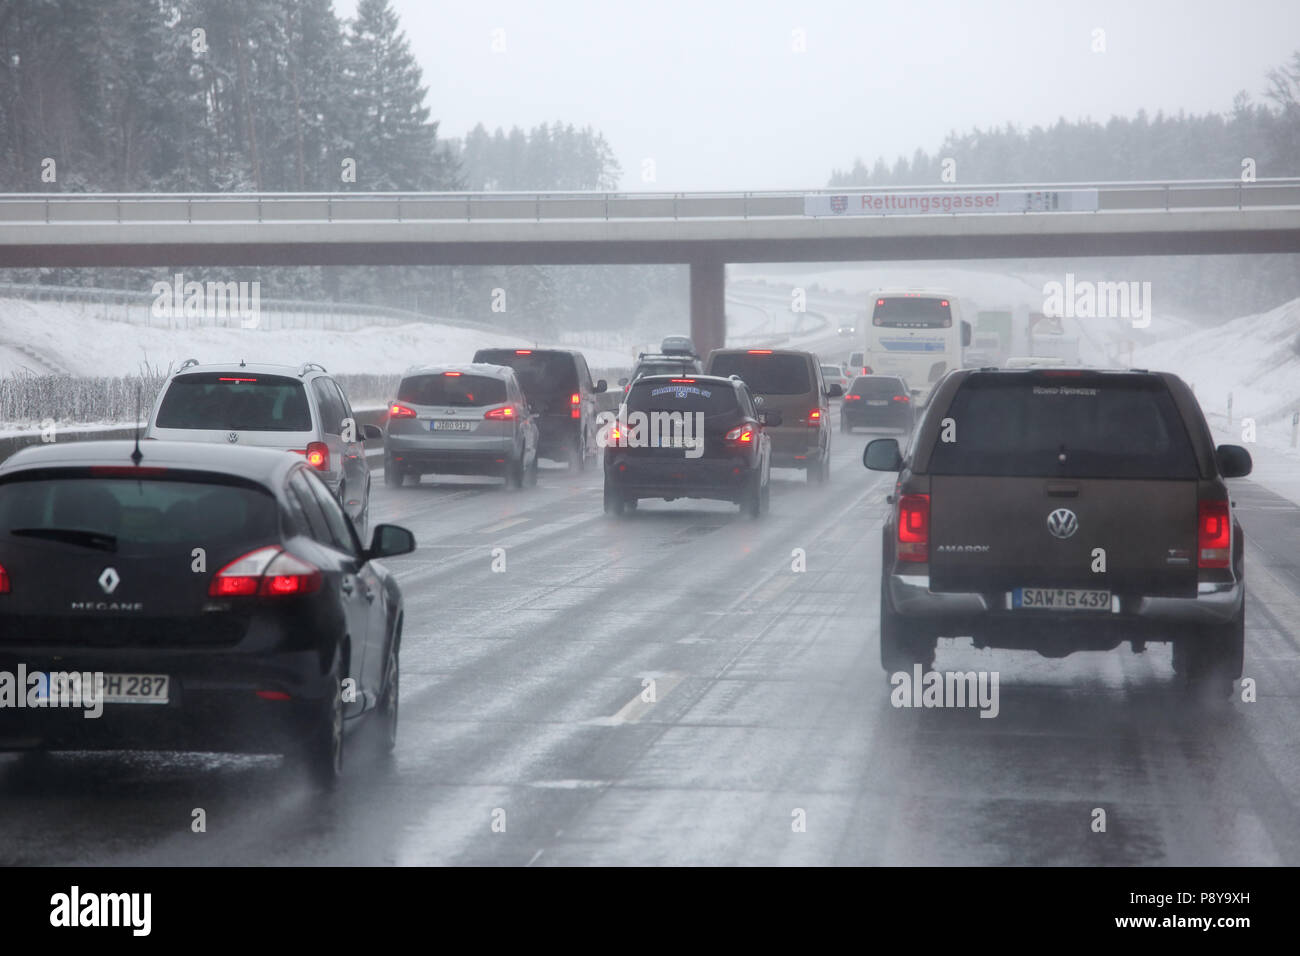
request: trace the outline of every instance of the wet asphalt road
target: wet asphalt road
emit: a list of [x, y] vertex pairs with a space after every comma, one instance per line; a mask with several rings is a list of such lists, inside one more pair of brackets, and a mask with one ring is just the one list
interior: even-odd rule
[[[0, 757], [0, 864], [1141, 864], [1300, 864], [1300, 511], [1247, 480], [1233, 483], [1248, 541], [1247, 675], [1258, 680], [1258, 702], [1210, 706], [1189, 701], [1174, 680], [1167, 645], [1058, 659], [941, 641], [936, 669], [1000, 671], [999, 715], [982, 720], [976, 710], [895, 709], [877, 655], [879, 531], [891, 478], [863, 471], [859, 456], [869, 434], [836, 434], [833, 479], [825, 489], [808, 486], [798, 472], [777, 471], [770, 514], [755, 522], [726, 504], [649, 502], [623, 521], [601, 515], [599, 474], [546, 470], [537, 489], [509, 493], [489, 482], [425, 479], [419, 488], [385, 489], [376, 474], [373, 520], [406, 524], [421, 542], [417, 554], [392, 560], [406, 597], [399, 748], [390, 766], [349, 749], [346, 780], [335, 794], [314, 794], [275, 757], [106, 753]], [[206, 811], [207, 832], [190, 830], [195, 807]], [[1106, 832], [1092, 832], [1095, 807], [1106, 810]], [[796, 547], [806, 554], [806, 572], [791, 571]], [[505, 571], [493, 572], [493, 548], [504, 548]]]

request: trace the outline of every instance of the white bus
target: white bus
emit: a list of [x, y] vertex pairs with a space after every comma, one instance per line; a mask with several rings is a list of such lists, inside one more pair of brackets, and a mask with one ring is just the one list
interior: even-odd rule
[[865, 365], [878, 375], [895, 375], [903, 378], [910, 388], [920, 390], [925, 400], [934, 384], [948, 371], [962, 367], [963, 349], [970, 344], [971, 325], [961, 319], [958, 301], [949, 294], [935, 291], [883, 290], [873, 294], [865, 338]]

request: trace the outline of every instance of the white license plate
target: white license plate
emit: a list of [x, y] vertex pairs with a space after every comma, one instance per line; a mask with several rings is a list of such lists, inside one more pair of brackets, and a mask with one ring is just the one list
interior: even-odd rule
[[1035, 609], [1077, 611], [1112, 611], [1112, 592], [1102, 590], [1043, 588], [1016, 588], [1009, 593], [1009, 606], [1014, 609]]
[[867, 403], [868, 405], [877, 406], [884, 406], [888, 404], [888, 402], [884, 400], [868, 400]]
[[104, 673], [103, 703], [136, 704], [166, 704], [169, 700], [169, 676], [158, 674], [142, 674]]
[[431, 430], [440, 431], [466, 431], [472, 429], [472, 424], [470, 421], [452, 420], [433, 420], [431, 423]]

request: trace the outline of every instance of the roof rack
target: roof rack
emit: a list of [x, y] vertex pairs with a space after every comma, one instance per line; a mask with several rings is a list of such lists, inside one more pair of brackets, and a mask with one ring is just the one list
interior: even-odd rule
[[301, 378], [305, 376], [311, 369], [316, 369], [325, 374], [327, 371], [324, 366], [313, 362], [305, 362], [300, 368], [297, 375]]
[[178, 371], [182, 371], [192, 366], [196, 366], [200, 364], [196, 358], [189, 358], [182, 363], [178, 370]]

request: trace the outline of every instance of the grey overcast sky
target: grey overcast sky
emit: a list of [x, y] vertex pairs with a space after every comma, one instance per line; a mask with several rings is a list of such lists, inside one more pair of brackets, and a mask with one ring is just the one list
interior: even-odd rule
[[[429, 86], [428, 102], [444, 136], [462, 136], [480, 121], [490, 130], [558, 121], [602, 130], [623, 167], [623, 188], [664, 190], [804, 188], [824, 186], [832, 169], [924, 148], [934, 153], [948, 131], [1011, 123], [1027, 127], [1086, 117], [1101, 121], [1117, 114], [1226, 111], [1240, 89], [1262, 100], [1266, 74], [1300, 48], [1300, 0], [983, 0], [843, 0], [647, 0], [455, 0], [392, 0]], [[339, 16], [352, 17], [357, 0], [334, 0]], [[653, 159], [655, 182], [643, 182], [644, 160]], [[1093, 52], [1095, 29], [1104, 31], [1104, 52]], [[797, 31], [803, 31], [807, 50], [796, 52]], [[504, 40], [504, 52], [493, 52], [494, 36]]]

